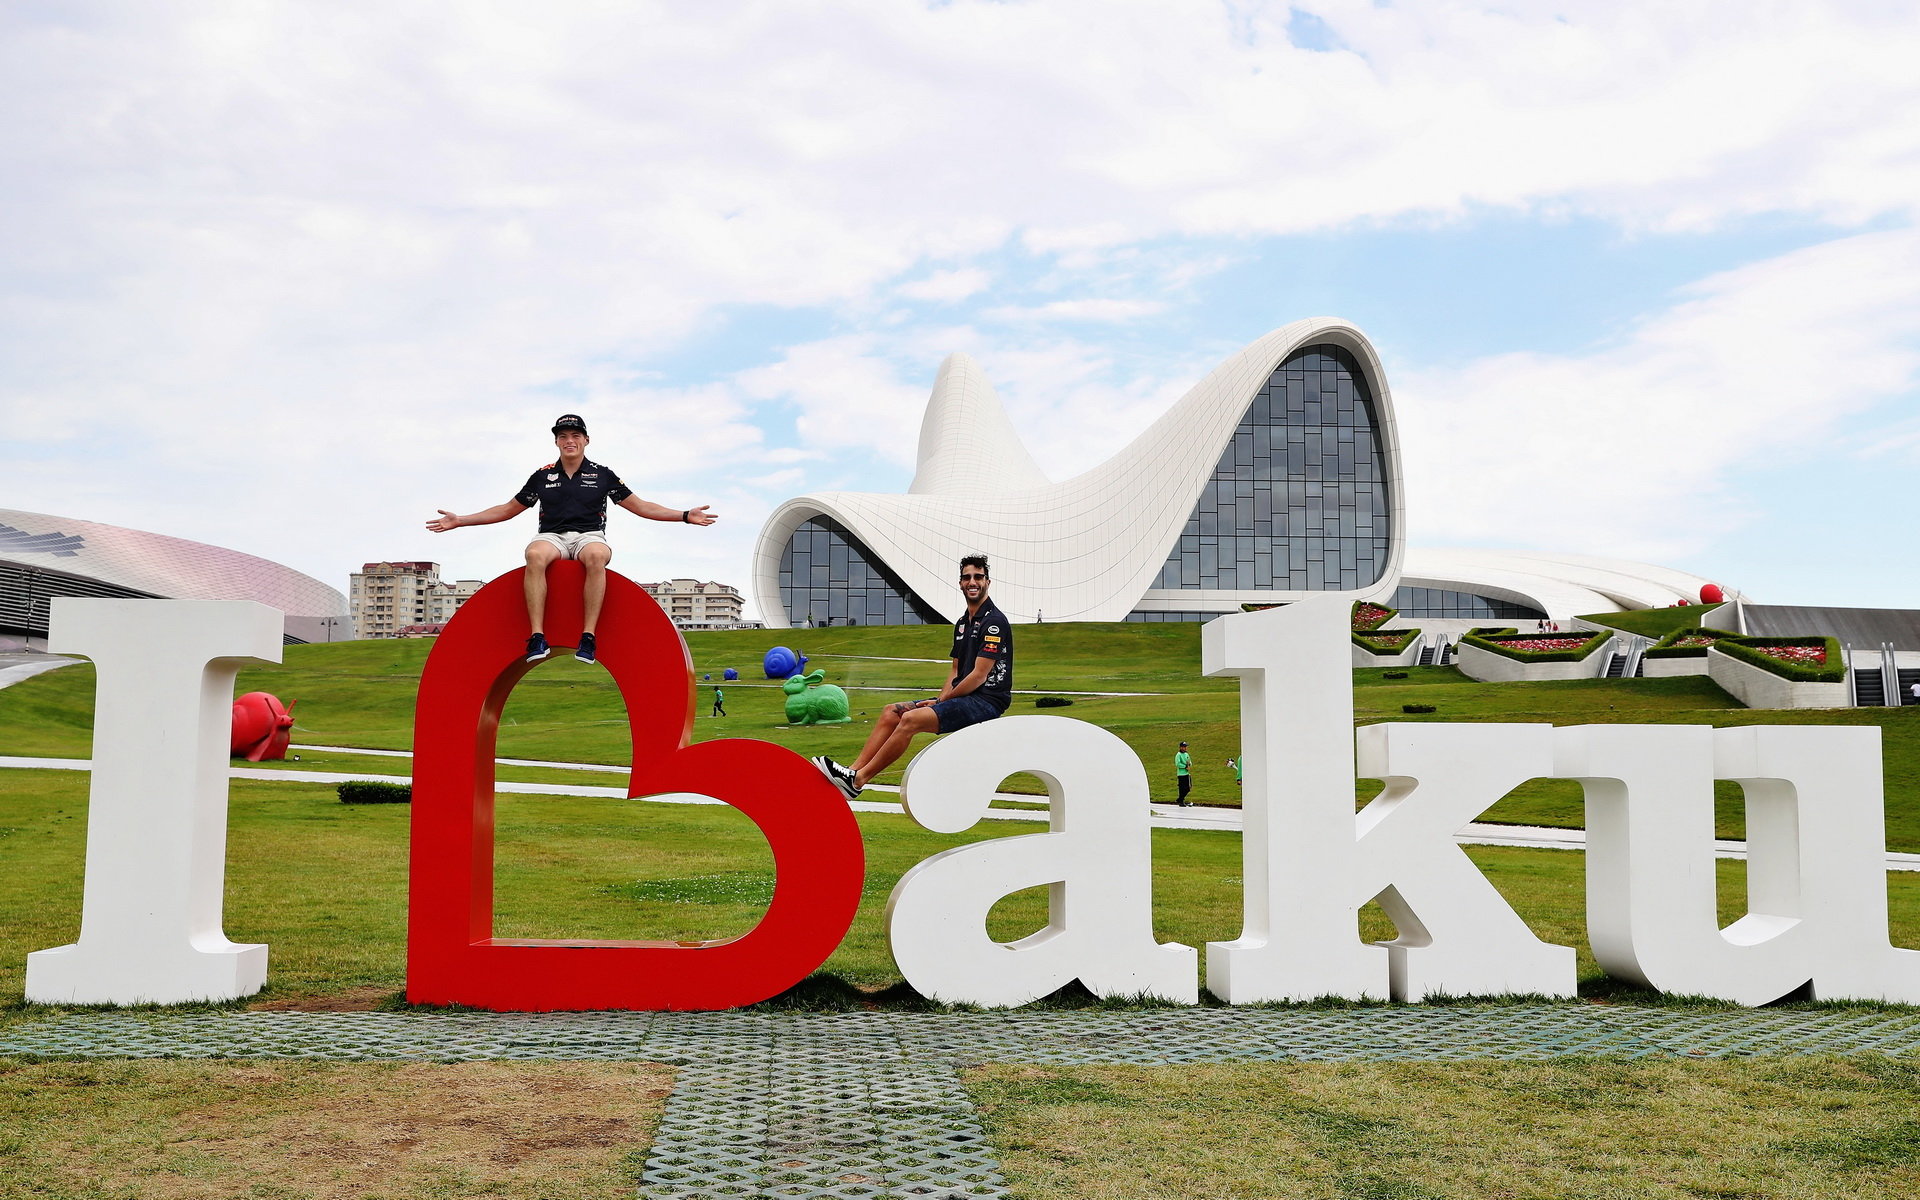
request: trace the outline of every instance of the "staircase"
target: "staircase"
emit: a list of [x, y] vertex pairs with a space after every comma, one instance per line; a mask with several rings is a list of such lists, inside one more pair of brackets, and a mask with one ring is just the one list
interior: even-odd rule
[[1920, 668], [1905, 668], [1897, 670], [1899, 703], [1903, 705], [1912, 705], [1918, 703], [1914, 700], [1911, 690], [1915, 683], [1920, 683]]

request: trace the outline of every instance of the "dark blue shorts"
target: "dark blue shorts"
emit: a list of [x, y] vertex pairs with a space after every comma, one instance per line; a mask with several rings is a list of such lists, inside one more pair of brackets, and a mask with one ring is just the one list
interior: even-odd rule
[[938, 732], [944, 734], [953, 732], [999, 717], [1005, 710], [992, 701], [976, 694], [967, 694], [936, 703], [932, 707], [938, 722]]

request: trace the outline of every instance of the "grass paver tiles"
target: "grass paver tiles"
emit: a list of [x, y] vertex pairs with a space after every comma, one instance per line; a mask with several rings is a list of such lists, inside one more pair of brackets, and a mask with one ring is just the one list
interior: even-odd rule
[[[75, 1013], [0, 1028], [0, 1056], [37, 1059], [221, 1058], [397, 1062], [572, 1061], [658, 1063], [678, 1067], [678, 1077], [638, 1174], [642, 1196], [705, 1198], [728, 1196], [996, 1196], [1008, 1194], [1005, 1174], [961, 1072], [988, 1064], [1036, 1067], [1151, 1066], [1251, 1063], [1525, 1063], [1558, 1060], [1646, 1060], [1920, 1054], [1920, 1012], [1850, 1010], [1777, 1012], [1645, 1009], [1601, 1004], [1510, 1004], [1330, 1009], [1233, 1009], [954, 1013], [660, 1013], [522, 1014], [440, 1013]], [[1825, 1154], [1890, 1154], [1836, 1143]]]

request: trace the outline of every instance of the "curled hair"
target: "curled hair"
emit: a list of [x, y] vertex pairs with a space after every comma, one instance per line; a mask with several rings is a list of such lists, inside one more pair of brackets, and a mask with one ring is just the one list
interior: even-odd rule
[[970, 566], [979, 568], [982, 573], [990, 576], [987, 558], [984, 554], [974, 553], [961, 558], [959, 566], [963, 569]]

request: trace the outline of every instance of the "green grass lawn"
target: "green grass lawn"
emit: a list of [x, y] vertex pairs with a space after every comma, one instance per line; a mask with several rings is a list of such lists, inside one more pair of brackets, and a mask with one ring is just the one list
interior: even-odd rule
[[[711, 684], [701, 683], [696, 702], [695, 739], [752, 736], [805, 753], [850, 758], [862, 744], [880, 705], [933, 693], [946, 664], [904, 660], [937, 658], [947, 647], [943, 628], [919, 626], [699, 633], [687, 636], [697, 677], [736, 667], [744, 678], [726, 685], [728, 718], [710, 718]], [[1200, 676], [1199, 626], [1068, 623], [1021, 627], [1019, 682], [1022, 690], [1147, 693], [1151, 695], [1076, 697], [1072, 708], [1037, 710], [1033, 696], [1016, 696], [1013, 712], [1053, 712], [1097, 723], [1126, 741], [1145, 763], [1154, 800], [1174, 798], [1171, 758], [1179, 740], [1191, 742], [1197, 801], [1230, 805], [1239, 802], [1225, 759], [1239, 754], [1238, 683]], [[1759, 711], [1745, 709], [1705, 677], [1494, 684], [1475, 683], [1452, 668], [1415, 668], [1393, 681], [1381, 667], [1353, 671], [1356, 720], [1537, 721], [1552, 723], [1874, 724], [1883, 730], [1889, 848], [1920, 852], [1920, 708]], [[285, 664], [242, 672], [240, 690], [269, 690], [294, 704], [296, 742], [410, 751], [414, 694], [430, 641], [391, 640], [287, 647]], [[619, 764], [628, 759], [624, 710], [607, 673], [559, 655], [530, 674], [512, 694], [502, 720], [497, 752], [503, 757]], [[84, 757], [90, 753], [93, 668], [83, 664], [34, 677], [0, 692], [0, 753]], [[760, 659], [773, 644], [797, 646], [851, 694], [853, 724], [786, 728], [783, 694], [759, 673]], [[1525, 783], [1488, 810], [1485, 820], [1575, 828], [1585, 824], [1579, 785], [1545, 778]], [[405, 774], [406, 760], [301, 754], [301, 766]], [[501, 781], [615, 784], [618, 779], [528, 768], [500, 768]], [[1744, 836], [1738, 788], [1723, 783], [1718, 796], [1720, 836]], [[1378, 783], [1360, 781], [1355, 796], [1363, 802], [1378, 790]], [[910, 756], [878, 780], [896, 785]], [[1408, 716], [1406, 704], [1433, 705], [1433, 714]]]
[[1867, 1056], [1680, 1061], [1419, 1062], [1066, 1067], [996, 1066], [974, 1071], [969, 1080], [1014, 1193], [1026, 1200], [1126, 1197], [1130, 1200], [1486, 1200], [1789, 1198], [1796, 1200], [1904, 1200], [1920, 1192], [1920, 1064]]
[[1720, 604], [1697, 604], [1685, 606], [1582, 615], [1578, 619], [1658, 640], [1674, 630], [1699, 626], [1705, 617], [1721, 606]]
[[[613, 938], [710, 938], [748, 930], [770, 896], [770, 855], [755, 827], [734, 809], [606, 799], [501, 795], [497, 806], [497, 936]], [[235, 781], [231, 800], [226, 931], [236, 941], [265, 941], [272, 947], [268, 987], [256, 1004], [307, 1003], [341, 998], [386, 999], [403, 989], [409, 809], [398, 805], [343, 806], [324, 785]], [[87, 779], [77, 772], [0, 771], [0, 856], [0, 998], [19, 1009], [27, 952], [71, 942], [78, 932]], [[1155, 902], [1159, 937], [1195, 946], [1239, 935], [1241, 840], [1229, 833], [1161, 830], [1154, 832]], [[960, 835], [933, 835], [901, 815], [861, 814], [869, 874], [860, 912], [847, 939], [823, 970], [864, 989], [886, 989], [901, 982], [886, 948], [883, 911], [887, 895], [906, 868], [949, 846], [1035, 830], [994, 822]], [[1581, 948], [1580, 969], [1590, 991], [1618, 991], [1600, 977], [1584, 943], [1584, 857], [1576, 852], [1475, 846], [1468, 851], [1542, 938]], [[1045, 892], [1037, 888], [1002, 900], [989, 925], [995, 936], [1009, 941], [1045, 924]], [[1900, 944], [1920, 945], [1920, 876], [1901, 872], [1890, 879], [1894, 927]], [[1729, 920], [1742, 909], [1744, 865], [1721, 862], [1723, 914]], [[1368, 939], [1393, 936], [1384, 915], [1368, 909], [1360, 930]]]

